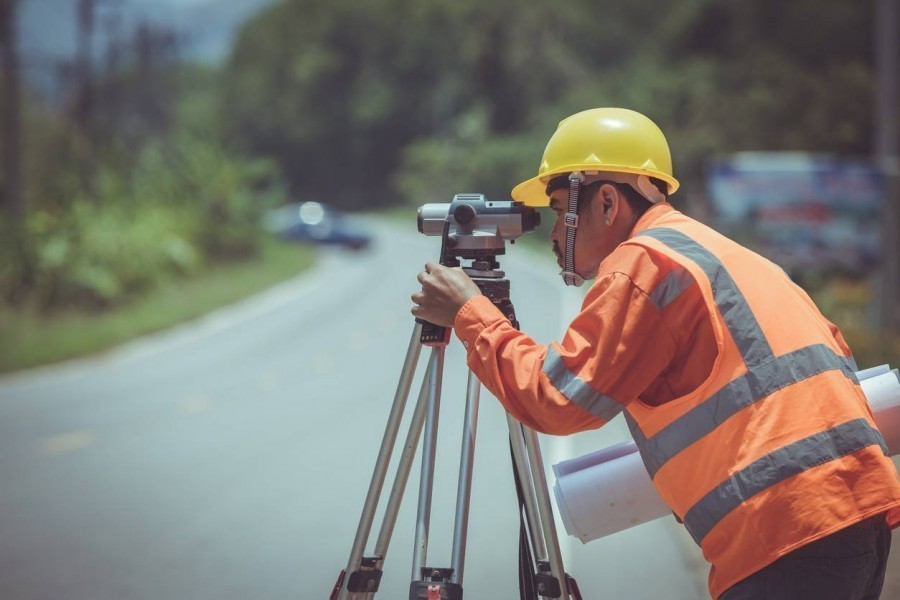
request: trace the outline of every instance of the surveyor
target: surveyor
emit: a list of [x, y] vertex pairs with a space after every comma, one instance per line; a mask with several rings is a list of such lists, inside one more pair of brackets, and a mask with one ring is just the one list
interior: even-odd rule
[[661, 130], [647, 117], [626, 109], [596, 108], [563, 119], [546, 146], [537, 176], [514, 187], [512, 197], [530, 206], [549, 206], [557, 216], [550, 238], [567, 285], [594, 279], [581, 309], [559, 343], [543, 346], [515, 328], [462, 271], [430, 263], [418, 277], [422, 290], [412, 295], [414, 316], [453, 329], [467, 350], [467, 364], [513, 417], [537, 431], [559, 435], [599, 428], [622, 411], [655, 487], [710, 561], [709, 589], [713, 598], [735, 600], [747, 598], [839, 600], [877, 598], [882, 588], [893, 528], [900, 522], [900, 480], [855, 376], [856, 365], [841, 333], [778, 266], [673, 208], [668, 199], [678, 188], [667, 142]]

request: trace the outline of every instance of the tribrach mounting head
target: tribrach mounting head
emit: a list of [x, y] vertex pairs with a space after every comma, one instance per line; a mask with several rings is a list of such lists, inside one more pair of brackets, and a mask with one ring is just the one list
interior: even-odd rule
[[493, 257], [505, 253], [505, 240], [512, 241], [537, 228], [540, 223], [540, 215], [535, 209], [514, 201], [489, 201], [481, 194], [456, 194], [451, 203], [430, 203], [419, 207], [417, 220], [419, 232], [431, 236], [444, 236], [444, 251], [447, 255], [467, 259], [476, 259], [484, 257]]

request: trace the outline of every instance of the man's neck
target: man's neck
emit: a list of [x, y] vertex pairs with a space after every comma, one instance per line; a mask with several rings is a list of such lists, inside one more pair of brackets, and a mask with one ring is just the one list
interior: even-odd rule
[[650, 227], [665, 215], [675, 210], [668, 202], [662, 202], [653, 205], [640, 216], [631, 227], [630, 232], [626, 239], [632, 238]]

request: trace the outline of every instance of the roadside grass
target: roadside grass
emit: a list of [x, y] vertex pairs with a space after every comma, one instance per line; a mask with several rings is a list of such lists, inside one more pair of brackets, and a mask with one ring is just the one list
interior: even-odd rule
[[246, 261], [216, 265], [194, 277], [170, 280], [130, 303], [109, 310], [92, 312], [74, 310], [47, 315], [30, 308], [14, 309], [0, 306], [0, 372], [8, 372], [52, 363], [104, 350], [129, 340], [200, 316], [214, 309], [240, 300], [303, 271], [313, 263], [314, 249], [304, 246], [288, 244], [274, 240], [266, 240], [260, 256]]

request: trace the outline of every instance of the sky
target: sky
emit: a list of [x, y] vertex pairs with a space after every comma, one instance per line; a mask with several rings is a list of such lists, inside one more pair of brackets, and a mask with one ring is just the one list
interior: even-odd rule
[[[125, 34], [143, 20], [176, 29], [184, 36], [185, 43], [182, 54], [190, 59], [207, 63], [218, 63], [226, 58], [239, 28], [247, 19], [276, 0], [94, 0], [96, 7], [96, 24], [95, 53], [99, 56], [106, 45], [116, 20]], [[79, 0], [19, 0], [19, 46], [26, 80], [41, 88], [51, 84], [60, 61], [70, 60], [75, 56], [77, 23], [76, 10]]]
[[[193, 51], [206, 60], [217, 60], [227, 53], [233, 35], [238, 25], [274, 0], [94, 0], [96, 7], [98, 41], [102, 43], [106, 35], [110, 20], [118, 17], [126, 27], [143, 20], [176, 27], [191, 36]], [[72, 55], [75, 49], [76, 10], [79, 0], [19, 0], [22, 50], [28, 53], [49, 54], [55, 56]]]

